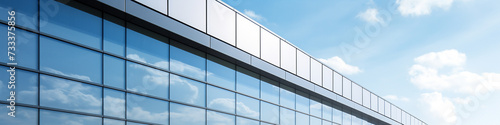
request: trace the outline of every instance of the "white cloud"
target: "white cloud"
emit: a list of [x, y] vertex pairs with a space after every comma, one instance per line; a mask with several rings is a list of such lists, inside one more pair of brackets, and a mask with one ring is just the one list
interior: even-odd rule
[[461, 66], [465, 64], [466, 59], [466, 55], [457, 51], [457, 50], [452, 49], [450, 50], [446, 50], [439, 52], [433, 52], [425, 54], [414, 59], [415, 62], [424, 65], [429, 66], [433, 68], [440, 68], [444, 66]]
[[399, 97], [395, 95], [387, 95], [382, 98], [384, 98], [389, 100], [398, 101], [402, 101], [406, 102], [410, 101], [410, 99], [405, 97]]
[[383, 23], [383, 20], [380, 18], [379, 13], [377, 9], [370, 8], [365, 11], [358, 14], [357, 17], [360, 18], [365, 21], [369, 23]]
[[456, 110], [455, 106], [449, 98], [442, 96], [442, 94], [438, 92], [434, 92], [432, 93], [424, 93], [420, 95], [420, 101], [427, 107], [429, 112], [428, 114], [433, 115], [435, 119], [433, 120], [439, 121], [441, 125], [451, 125], [456, 123], [457, 119]]
[[254, 11], [245, 9], [243, 13], [247, 16], [257, 21], [260, 21], [266, 19], [264, 18], [260, 15], [256, 14]]
[[331, 67], [337, 71], [344, 74], [356, 74], [362, 72], [358, 67], [347, 64], [339, 57], [337, 56], [326, 59], [323, 59], [319, 58], [318, 60]]
[[453, 0], [396, 0], [396, 4], [398, 4], [398, 11], [404, 16], [415, 16], [426, 15], [431, 13], [433, 8], [440, 8], [445, 10], [449, 9], [452, 4], [455, 1]]

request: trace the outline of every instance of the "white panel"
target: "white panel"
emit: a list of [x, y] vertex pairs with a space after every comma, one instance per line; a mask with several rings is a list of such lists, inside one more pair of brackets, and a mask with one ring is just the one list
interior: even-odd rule
[[298, 75], [305, 79], [310, 80], [310, 57], [301, 51], [298, 50], [297, 53], [297, 75]]
[[165, 0], [134, 0], [149, 7], [164, 14], [167, 14], [167, 1]]
[[311, 81], [316, 84], [321, 86], [322, 85], [321, 80], [322, 82], [322, 64], [315, 60], [316, 59], [311, 58]]
[[385, 101], [385, 114], [384, 112], [385, 116], [390, 117], [391, 111], [391, 104], [389, 102]]
[[384, 111], [385, 105], [384, 107], [385, 102], [382, 98], [378, 97], [378, 104], [379, 102], [378, 107], [378, 112], [382, 114], [384, 114], [385, 110]]
[[266, 30], [262, 29], [261, 30], [261, 59], [265, 60], [277, 66], [280, 66], [280, 39]]
[[375, 94], [371, 93], [371, 109], [375, 111], [378, 111], [378, 98]]
[[342, 88], [343, 90], [342, 83], [342, 79], [343, 79], [341, 75], [339, 73], [335, 72], [334, 73], [334, 92], [340, 95], [342, 95]]
[[260, 57], [260, 27], [251, 21], [239, 14], [237, 14], [237, 28], [236, 26], [237, 32], [237, 39], [236, 43], [237, 47], [247, 52], [248, 52], [257, 57]]
[[169, 12], [168, 10], [169, 16], [170, 16], [187, 24], [194, 27], [199, 30], [206, 32], [206, 0], [168, 0], [168, 6]]
[[327, 88], [329, 90], [333, 91], [333, 73], [332, 75], [333, 71], [331, 69], [323, 65], [322, 68], [323, 66], [323, 82], [322, 80], [323, 87]]
[[362, 104], [362, 90], [361, 86], [360, 86], [357, 84], [353, 82], [352, 83], [352, 100], [358, 103], [358, 104]]
[[215, 36], [217, 38], [221, 39], [221, 40], [234, 46], [235, 45], [236, 31], [236, 16], [234, 11], [230, 9], [218, 2], [214, 0], [208, 0], [207, 7], [208, 5], [208, 21], [207, 19], [208, 34]]
[[352, 84], [350, 80], [344, 77], [343, 78], [343, 93], [342, 95], [347, 98], [350, 99], [351, 99], [351, 84]]
[[363, 100], [363, 106], [368, 107], [366, 108], [370, 108], [370, 104], [371, 104], [370, 100], [371, 96], [371, 92], [370, 92], [367, 90], [363, 88], [363, 98], [362, 96]]
[[281, 43], [281, 67], [290, 72], [295, 73], [296, 73], [296, 48], [293, 47], [293, 46], [282, 40]]

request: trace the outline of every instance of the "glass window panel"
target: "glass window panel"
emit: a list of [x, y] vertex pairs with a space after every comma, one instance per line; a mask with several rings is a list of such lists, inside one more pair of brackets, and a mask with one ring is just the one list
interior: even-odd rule
[[322, 73], [323, 77], [323, 82], [322, 80], [323, 87], [327, 88], [329, 90], [333, 91], [333, 79], [332, 70], [324, 65], [322, 66], [323, 68], [323, 75]]
[[310, 104], [309, 96], [308, 94], [297, 90], [296, 93], [297, 93], [296, 96], [296, 110], [304, 113], [309, 114], [309, 106], [310, 108], [309, 102]]
[[51, 107], [68, 110], [83, 112], [87, 113], [102, 114], [102, 88], [100, 87], [67, 80], [45, 75], [40, 75], [40, 106], [44, 106]]
[[206, 0], [169, 0], [168, 2], [168, 6], [169, 12], [168, 10], [168, 15], [195, 28], [204, 32], [206, 32]]
[[101, 125], [102, 123], [102, 118], [75, 114], [59, 112], [46, 110], [41, 109], [40, 112], [40, 125]]
[[182, 104], [171, 103], [170, 106], [170, 125], [205, 125], [206, 117], [206, 113], [205, 109], [202, 109], [189, 106], [181, 105]]
[[127, 119], [137, 120], [142, 121], [161, 124], [168, 124], [169, 110], [169, 102], [150, 98], [133, 94], [127, 93], [127, 98], [126, 103], [127, 109]]
[[310, 80], [310, 62], [310, 57], [303, 52], [299, 50], [297, 50], [297, 75], [300, 76], [305, 79]]
[[207, 125], [235, 125], [235, 116], [222, 113], [211, 111], [207, 111]]
[[171, 65], [171, 71], [183, 75], [191, 77], [198, 80], [205, 81], [206, 66], [206, 54], [200, 51], [182, 44], [177, 42], [171, 42], [172, 46], [171, 47]]
[[261, 53], [261, 59], [265, 60], [277, 66], [280, 66], [280, 39], [266, 30], [262, 28], [261, 29]]
[[384, 112], [385, 116], [390, 117], [391, 115], [391, 107], [392, 103], [391, 105], [388, 101], [385, 101], [385, 114]]
[[138, 123], [132, 122], [127, 122], [127, 125], [149, 125], [147, 124]]
[[287, 109], [282, 107], [281, 109], [280, 107], [280, 125], [295, 125], [295, 112], [292, 110]]
[[235, 68], [236, 68], [234, 64], [228, 62], [215, 57], [210, 55], [208, 55], [207, 70], [207, 82], [218, 86], [221, 87], [232, 90], [235, 90], [236, 74]]
[[[11, 69], [8, 67], [0, 66], [0, 97], [5, 101], [10, 101], [5, 99], [15, 99], [15, 103], [21, 103], [34, 105], [38, 105], [38, 74], [31, 72], [18, 69], [15, 70], [15, 83], [11, 84], [9, 84], [10, 80], [10, 72], [6, 72]], [[14, 97], [11, 97], [10, 92], [13, 91], [15, 95]], [[9, 89], [9, 87], [11, 88], [13, 89]]]
[[136, 1], [145, 5], [155, 10], [164, 14], [167, 14], [167, 9], [168, 11], [167, 5], [167, 1], [165, 0], [133, 0]]
[[362, 96], [362, 90], [361, 86], [360, 86], [357, 84], [353, 82], [352, 85], [352, 100], [358, 103], [358, 104], [362, 104], [363, 99]]
[[188, 104], [192, 104], [198, 106], [205, 107], [205, 92], [206, 84], [202, 83], [189, 79], [175, 75], [171, 75], [170, 81], [170, 85], [171, 89], [170, 92], [170, 99], [176, 101]]
[[[101, 83], [102, 77], [102, 54], [83, 48], [59, 41], [46, 37], [40, 37], [40, 66], [42, 71], [44, 71], [56, 74], [92, 82]], [[78, 54], [80, 56], [74, 56]]]
[[314, 117], [311, 116], [310, 119], [310, 125], [321, 125], [322, 123], [321, 124], [322, 120], [321, 119]]
[[296, 125], [309, 125], [309, 115], [304, 114], [297, 112], [296, 111], [296, 116], [295, 121], [296, 119]]
[[103, 27], [103, 47], [104, 51], [112, 53], [121, 56], [125, 57], [125, 38], [126, 40], [125, 31], [125, 21], [118, 18], [112, 16], [108, 14], [104, 14]]
[[[2, 0], [4, 1], [0, 1], [0, 10], [2, 13], [0, 15], [2, 17], [0, 20], [7, 22], [9, 21], [7, 17], [11, 16], [6, 12], [10, 11], [15, 10], [15, 18], [16, 22], [15, 24], [17, 29], [17, 26], [21, 26], [36, 30], [38, 29], [38, 0], [22, 0], [10, 1]], [[40, 6], [44, 6], [47, 4], [40, 4]], [[52, 2], [54, 1], [49, 1]]]
[[351, 91], [351, 88], [352, 82], [348, 79], [344, 77], [343, 78], [343, 93], [342, 95], [347, 98], [350, 99], [351, 99], [351, 93], [352, 95]]
[[384, 110], [385, 112], [384, 107], [385, 107], [384, 104], [385, 102], [382, 98], [378, 97], [378, 101], [379, 105], [378, 103], [378, 109], [379, 113], [384, 114]]
[[391, 109], [392, 113], [391, 114], [391, 118], [395, 119], [397, 121], [401, 122], [401, 110], [397, 107], [393, 105], [391, 107], [392, 111]]
[[280, 92], [279, 83], [277, 82], [264, 77], [261, 77], [261, 99], [268, 101], [272, 103], [279, 104], [279, 94]]
[[11, 112], [9, 105], [4, 104], [0, 104], [0, 106], [3, 108], [0, 108], [0, 112], [3, 113], [0, 115], [0, 119], [2, 123], [2, 124], [9, 125], [37, 125], [38, 123], [38, 110], [33, 108], [22, 107], [17, 105], [15, 107], [15, 114], [14, 112], [15, 118], [7, 114]]
[[322, 104], [320, 103], [321, 101], [320, 99], [313, 97], [311, 97], [310, 100], [310, 114], [318, 117], [321, 117], [322, 113]]
[[362, 125], [362, 118], [361, 120], [358, 116], [354, 115], [352, 117], [352, 125]]
[[[7, 52], [9, 52], [8, 47], [8, 37], [6, 34], [8, 33], [8, 29], [7, 25], [1, 24], [0, 27], [0, 32], [5, 34], [4, 35], [0, 35], [0, 39], [2, 39], [4, 43], [0, 44], [0, 52], [5, 52], [5, 55], [0, 58], [0, 61], [6, 63], [16, 62], [19, 66], [21, 66], [34, 69], [38, 69], [38, 35], [21, 29], [15, 29], [15, 31], [10, 31], [15, 34], [15, 49], [14, 51], [10, 50], [10, 52], [14, 52], [15, 54], [15, 60], [13, 61], [9, 60], [8, 55], [7, 57]], [[9, 3], [15, 3], [19, 1], [13, 1], [9, 2], [5, 1], [1, 1], [0, 3], [6, 2]], [[17, 14], [19, 14], [16, 7], [16, 14], [15, 18], [19, 18]], [[6, 10], [1, 12], [3, 12], [7, 14]], [[0, 10], [2, 9], [1, 6], [3, 5], [0, 5]], [[3, 19], [7, 19], [5, 15], [5, 18], [1, 18]], [[18, 20], [18, 22], [22, 22], [20, 21]]]
[[281, 64], [280, 66], [284, 69], [290, 72], [295, 73], [296, 73], [296, 48], [294, 47], [288, 43], [282, 40], [281, 41]]
[[[125, 125], [125, 121], [110, 119], [104, 119], [104, 125]], [[128, 125], [130, 125], [129, 123]]]
[[259, 75], [255, 73], [240, 67], [237, 67], [237, 71], [238, 71], [236, 76], [237, 80], [237, 91], [250, 96], [257, 97], [261, 97], [259, 96], [259, 92], [260, 84]]
[[259, 123], [259, 122], [254, 120], [248, 119], [241, 117], [237, 117], [237, 125], [258, 125]]
[[251, 21], [244, 17], [239, 14], [237, 14], [237, 32], [236, 30], [237, 36], [237, 44], [236, 42], [237, 47], [255, 56], [260, 57], [260, 27]]
[[168, 98], [169, 77], [169, 73], [165, 72], [155, 69], [138, 64], [130, 62], [127, 62], [127, 90], [155, 96], [164, 98]]
[[321, 125], [332, 125], [332, 122], [331, 122], [324, 120], [323, 119], [323, 124]]
[[207, 16], [208, 14], [207, 21], [207, 32], [212, 35], [227, 43], [232, 45], [235, 46], [236, 34], [236, 15], [234, 11], [227, 7], [217, 1], [212, 0], [208, 0], [207, 3], [207, 11], [208, 9]]
[[342, 80], [343, 79], [341, 75], [339, 73], [335, 72], [334, 73], [334, 92], [340, 95], [342, 94], [342, 90], [343, 86], [341, 85], [343, 85]]
[[322, 114], [322, 118], [327, 120], [332, 121], [332, 104], [330, 102], [324, 101], [323, 100], [322, 112], [323, 116]]
[[338, 124], [342, 123], [342, 114], [343, 116], [342, 108], [338, 106], [335, 106], [331, 109], [333, 109], [333, 122], [340, 123]]
[[115, 87], [122, 89], [126, 88], [125, 87], [125, 75], [126, 77], [125, 70], [125, 60], [124, 60], [114, 57], [107, 55], [105, 55], [104, 58], [104, 85]]
[[165, 69], [169, 69], [169, 51], [168, 38], [162, 36], [158, 34], [129, 23], [127, 26], [128, 27], [127, 32], [126, 38], [127, 44], [127, 58], [140, 62], [156, 66]]
[[371, 101], [370, 99], [371, 103], [371, 109], [375, 111], [378, 111], [378, 98], [375, 94], [371, 93]]
[[[45, 6], [40, 4], [40, 13], [49, 14], [51, 16], [42, 16], [41, 20], [40, 31], [49, 34], [68, 40], [74, 42], [94, 48], [101, 49], [102, 43], [102, 18], [101, 12], [88, 6], [79, 3], [75, 1], [68, 1], [64, 4], [59, 2], [52, 2], [52, 0], [40, 0], [40, 3], [48, 3], [53, 4], [53, 6]], [[54, 10], [54, 6], [58, 6], [58, 10]]]
[[343, 116], [342, 125], [351, 125], [351, 114], [349, 114], [350, 112], [350, 110], [346, 111], [344, 111]]
[[239, 95], [238, 93], [237, 97], [237, 101], [236, 105], [237, 113], [238, 115], [245, 116], [250, 118], [259, 119], [260, 110], [259, 104], [259, 100], [254, 99], [243, 95]]
[[289, 87], [282, 84], [281, 83], [280, 94], [280, 105], [286, 107], [293, 109], [295, 109], [295, 95], [294, 90], [295, 92], [294, 88]]
[[312, 82], [318, 85], [322, 85], [322, 64], [317, 61], [313, 59], [311, 59], [311, 82]]
[[272, 124], [266, 123], [264, 122], [260, 122], [261, 124], [259, 125], [274, 125]]
[[264, 121], [269, 122], [274, 124], [278, 124], [279, 122], [279, 114], [280, 116], [279, 110], [279, 106], [274, 105], [263, 101], [261, 101], [261, 120]]
[[208, 86], [207, 91], [207, 107], [211, 109], [214, 109], [220, 111], [231, 113], [235, 114], [235, 93], [225, 90], [211, 86]]
[[125, 118], [125, 93], [123, 92], [105, 88], [104, 91], [104, 115], [107, 116], [111, 116], [121, 118]]
[[363, 98], [362, 96], [363, 100], [363, 105], [368, 108], [370, 108], [370, 99], [371, 93], [367, 90], [363, 88]]

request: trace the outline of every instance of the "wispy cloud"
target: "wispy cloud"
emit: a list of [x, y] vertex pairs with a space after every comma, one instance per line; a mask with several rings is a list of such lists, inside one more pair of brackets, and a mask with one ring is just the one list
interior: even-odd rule
[[356, 16], [366, 22], [371, 23], [383, 23], [383, 20], [380, 18], [378, 10], [373, 8], [370, 8], [363, 12], [361, 12]]
[[245, 9], [243, 13], [247, 16], [257, 21], [262, 21], [266, 19], [260, 15], [256, 14], [254, 11]]
[[450, 8], [450, 7], [454, 1], [455, 0], [397, 0], [396, 3], [396, 4], [400, 5], [398, 7], [398, 11], [404, 16], [414, 16], [427, 15], [431, 13], [433, 8], [438, 8], [446, 10]]
[[394, 95], [387, 95], [382, 98], [384, 98], [389, 100], [398, 101], [409, 102], [410, 100], [410, 99], [406, 97], [402, 97]]
[[350, 65], [344, 62], [340, 57], [337, 56], [326, 59], [323, 59], [319, 58], [318, 60], [333, 68], [335, 70], [341, 73], [346, 74], [356, 74], [362, 72], [358, 67]]

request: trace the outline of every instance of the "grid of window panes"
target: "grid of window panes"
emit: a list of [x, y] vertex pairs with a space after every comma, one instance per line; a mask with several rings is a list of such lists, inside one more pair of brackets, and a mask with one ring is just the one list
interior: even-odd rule
[[[7, 114], [0, 117], [4, 122], [16, 124], [71, 124], [75, 123], [88, 124], [160, 124], [268, 124], [309, 124], [313, 125], [324, 124], [372, 124], [333, 104], [327, 100], [322, 100], [264, 77], [258, 74], [135, 25], [86, 5], [73, 1], [62, 3], [51, 0], [20, 0], [18, 1], [0, 1], [0, 11], [16, 9], [18, 23], [16, 31], [18, 42], [16, 46], [18, 67], [17, 72], [17, 111], [18, 115], [16, 119], [7, 118]], [[322, 86], [340, 94], [349, 92], [348, 98], [371, 109], [401, 122], [418, 125], [423, 124], [419, 120], [370, 92], [310, 58], [311, 71], [318, 70], [324, 72], [319, 74], [319, 81], [331, 81]], [[2, 98], [8, 98], [8, 72], [0, 72], [1, 80], [0, 94]], [[9, 69], [5, 64], [8, 60], [3, 57], [0, 61], [3, 70]], [[0, 32], [6, 32], [7, 26], [3, 17]], [[0, 51], [6, 51], [6, 45], [0, 43]], [[311, 73], [311, 81], [318, 75]], [[0, 101], [1, 105], [7, 106], [8, 102]], [[1, 108], [2, 112], [8, 112], [7, 108]], [[340, 83], [341, 89], [336, 88]], [[314, 63], [320, 66], [313, 67]], [[0, 39], [6, 39], [4, 35]]]

